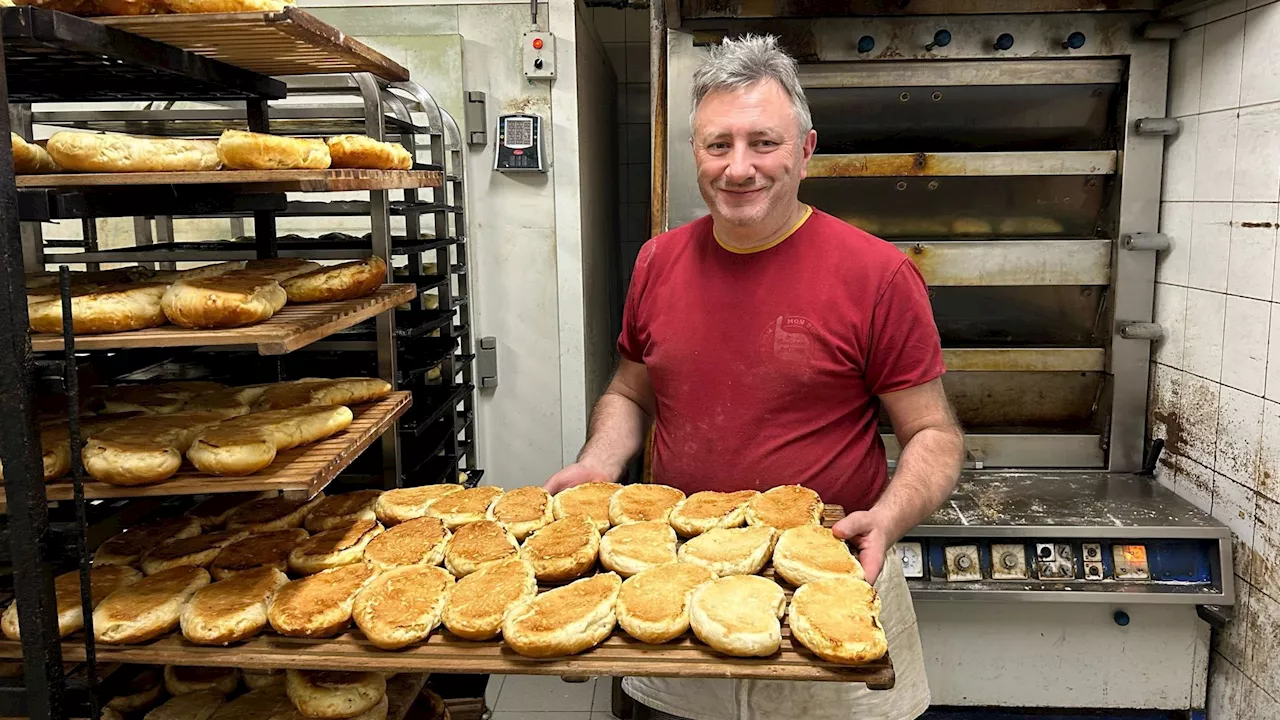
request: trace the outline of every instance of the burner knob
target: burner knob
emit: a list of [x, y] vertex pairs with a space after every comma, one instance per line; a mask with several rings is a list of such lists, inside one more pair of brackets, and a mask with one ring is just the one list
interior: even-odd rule
[[1051, 547], [1044, 547], [1040, 549], [1039, 554], [1040, 559], [1048, 560], [1053, 557], [1053, 551]]
[[1001, 564], [1005, 570], [1014, 570], [1017, 566], [1017, 557], [1012, 553], [1005, 553], [1001, 559]]
[[967, 555], [961, 555], [956, 558], [956, 565], [958, 569], [967, 571], [972, 567], [972, 559]]
[[997, 38], [993, 47], [995, 50], [1006, 51], [1013, 47], [1014, 43], [1014, 37], [1008, 33], [1002, 33]]
[[1070, 49], [1074, 50], [1079, 49], [1085, 45], [1086, 41], [1086, 37], [1083, 32], [1075, 31], [1077, 32], [1072, 32], [1062, 44], [1063, 49]]
[[936, 31], [932, 42], [925, 46], [925, 51], [930, 51], [937, 47], [945, 47], [951, 43], [952, 37], [949, 30], [943, 29]]
[[875, 48], [875, 39], [869, 35], [864, 35], [858, 39], [856, 47], [858, 53], [869, 53]]

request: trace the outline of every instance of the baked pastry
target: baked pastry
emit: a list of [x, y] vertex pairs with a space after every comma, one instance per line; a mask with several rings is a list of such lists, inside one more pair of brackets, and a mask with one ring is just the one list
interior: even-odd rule
[[613, 495], [623, 487], [615, 483], [605, 483], [589, 482], [560, 491], [553, 497], [553, 514], [558, 519], [573, 515], [586, 515], [601, 533], [605, 531], [611, 526], [609, 515], [610, 501]]
[[178, 280], [167, 288], [159, 302], [166, 319], [182, 328], [196, 329], [232, 328], [255, 324], [269, 319], [285, 305], [287, 296], [278, 281], [243, 271], [219, 276]]
[[814, 490], [798, 485], [782, 485], [764, 492], [752, 499], [748, 504], [746, 512], [747, 525], [758, 526], [770, 526], [780, 530], [807, 524], [821, 525], [824, 507], [821, 497]]
[[382, 573], [356, 596], [352, 618], [371, 643], [382, 649], [397, 649], [426, 639], [439, 624], [449, 592], [455, 583], [454, 577], [442, 568], [424, 565], [395, 568]]
[[[70, 471], [71, 457], [69, 446], [69, 430], [65, 425], [41, 428], [42, 477], [46, 483], [54, 481], [62, 477]], [[0, 461], [0, 483], [4, 482], [3, 463]]]
[[332, 379], [309, 379], [275, 384], [267, 387], [254, 404], [255, 410], [272, 410], [308, 406], [355, 405], [379, 399], [389, 394], [393, 388], [388, 382], [375, 378], [352, 377]]
[[92, 0], [95, 14], [113, 16], [129, 16], [150, 15], [168, 12], [163, 0]]
[[198, 394], [186, 401], [183, 407], [188, 411], [210, 410], [215, 411], [233, 410], [238, 414], [247, 414], [251, 411], [253, 406], [269, 386], [264, 384], [244, 387], [235, 387]]
[[288, 695], [284, 683], [280, 682], [271, 684], [249, 692], [229, 702], [213, 714], [210, 720], [299, 720], [302, 716], [298, 713]]
[[814, 580], [798, 588], [794, 594], [788, 612], [788, 621], [792, 637], [824, 660], [841, 664], [864, 664], [883, 657], [888, 652], [887, 639], [879, 618], [881, 608], [879, 598], [874, 588], [863, 580], [850, 576]]
[[222, 13], [245, 12], [279, 12], [288, 7], [294, 6], [294, 0], [165, 0], [168, 10], [173, 13]]
[[289, 554], [289, 566], [291, 572], [301, 575], [311, 575], [325, 570], [355, 563], [363, 563], [364, 550], [371, 540], [383, 532], [382, 526], [373, 520], [361, 520], [347, 527], [316, 534], [298, 544]]
[[481, 486], [449, 494], [431, 503], [427, 510], [427, 515], [441, 519], [450, 530], [455, 530], [466, 524], [485, 520], [489, 508], [503, 493], [502, 489], [492, 486]]
[[309, 500], [291, 499], [281, 496], [264, 498], [247, 503], [236, 510], [230, 517], [227, 523], [227, 530], [243, 529], [253, 533], [261, 533], [283, 529], [300, 527], [309, 511], [326, 496], [321, 492]]
[[46, 149], [56, 163], [66, 171], [100, 173], [211, 171], [219, 168], [217, 144], [211, 141], [170, 138], [149, 138], [110, 133], [96, 134], [92, 133], [64, 131], [55, 133], [46, 143]]
[[593, 523], [586, 516], [574, 515], [557, 520], [530, 535], [521, 546], [520, 556], [533, 565], [537, 579], [545, 583], [560, 583], [579, 578], [594, 566], [600, 547], [600, 535]]
[[380, 672], [340, 672], [287, 669], [285, 683], [287, 694], [301, 714], [309, 718], [336, 720], [354, 717], [373, 709], [386, 694], [386, 677]]
[[256, 669], [244, 668], [242, 671], [244, 684], [248, 689], [253, 690], [274, 685], [278, 685], [283, 686], [285, 678], [285, 673], [283, 669]]
[[186, 566], [207, 567], [226, 546], [246, 536], [247, 532], [240, 530], [212, 532], [188, 538], [171, 540], [161, 543], [143, 555], [140, 566], [145, 574], [150, 575], [175, 567]]
[[166, 665], [163, 670], [164, 687], [169, 694], [176, 696], [191, 693], [212, 690], [227, 696], [238, 687], [240, 680], [240, 669], [231, 667], [203, 667]]
[[[71, 294], [73, 332], [80, 335], [113, 333], [157, 327], [164, 324], [166, 320], [161, 307], [161, 300], [168, 286], [161, 283], [140, 283], [129, 285], [86, 286], [72, 289]], [[29, 327], [33, 333], [62, 333], [62, 304], [60, 298], [56, 296], [52, 299], [28, 303]]]
[[619, 525], [630, 522], [647, 521], [656, 521], [667, 522], [675, 505], [686, 498], [682, 491], [669, 486], [656, 484], [632, 484], [624, 487], [612, 495], [609, 506], [609, 517], [612, 525]]
[[348, 719], [349, 720], [387, 720], [389, 709], [389, 701], [388, 696], [384, 695], [371, 709]]
[[616, 526], [605, 533], [600, 541], [599, 552], [601, 565], [625, 578], [655, 567], [677, 561], [677, 539], [675, 531], [666, 523], [658, 521], [643, 521]]
[[182, 410], [187, 400], [203, 393], [223, 390], [227, 387], [218, 383], [203, 381], [176, 381], [167, 383], [122, 385], [104, 388], [97, 390], [99, 397], [95, 402], [98, 412], [104, 414], [127, 413], [158, 414], [168, 414]]
[[669, 521], [672, 526], [682, 537], [693, 537], [714, 528], [732, 528], [742, 526], [746, 520], [746, 509], [748, 502], [761, 493], [751, 490], [724, 493], [726, 492], [704, 491], [695, 493], [680, 502], [673, 508]]
[[112, 485], [133, 486], [159, 483], [169, 478], [181, 468], [183, 455], [200, 432], [221, 422], [226, 416], [221, 412], [184, 412], [165, 415], [145, 416], [124, 420], [96, 431], [88, 437], [82, 453], [85, 469], [95, 480]]
[[346, 429], [355, 417], [346, 406], [293, 408], [253, 413], [206, 428], [192, 440], [186, 456], [196, 468], [203, 472], [225, 476], [248, 475], [269, 466], [280, 452], [322, 440]]
[[337, 168], [390, 170], [411, 170], [413, 163], [413, 158], [410, 152], [400, 144], [378, 141], [364, 135], [341, 135], [327, 139], [327, 143], [332, 161], [331, 166]]
[[300, 528], [286, 528], [248, 536], [223, 548], [209, 567], [213, 580], [223, 580], [260, 568], [270, 568], [285, 572], [288, 567], [288, 556], [297, 545], [309, 537], [308, 533]]
[[142, 643], [178, 628], [182, 608], [196, 591], [210, 582], [210, 575], [203, 567], [181, 566], [154, 574], [108, 595], [95, 609], [93, 615], [94, 634], [96, 641], [107, 644], [123, 644]]
[[412, 519], [424, 517], [430, 505], [440, 498], [464, 490], [463, 486], [449, 483], [395, 489], [386, 491], [378, 498], [375, 508], [377, 519], [385, 525], [389, 526]]
[[260, 567], [239, 573], [233, 577], [210, 584], [196, 591], [183, 609], [180, 618], [181, 631], [186, 639], [196, 644], [225, 646], [254, 636], [268, 626], [267, 608], [276, 591], [290, 581], [282, 571], [273, 567]]
[[202, 531], [208, 531], [223, 527], [237, 508], [258, 497], [258, 493], [221, 493], [212, 495], [187, 512], [186, 516], [195, 519], [200, 523]]
[[551, 496], [539, 486], [525, 486], [505, 493], [487, 510], [487, 519], [501, 524], [509, 530], [516, 539], [522, 541], [531, 533], [551, 523], [555, 519], [551, 506]]
[[338, 634], [349, 625], [355, 596], [374, 578], [377, 572], [363, 562], [330, 569], [290, 582], [277, 591], [269, 606], [268, 618], [273, 628], [282, 635], [298, 637], [324, 638]]
[[245, 273], [280, 281], [318, 269], [323, 266], [316, 262], [299, 258], [267, 258], [246, 261], [244, 269]]
[[225, 130], [216, 144], [217, 155], [226, 169], [235, 170], [277, 170], [326, 169], [330, 167], [331, 159], [327, 144], [322, 139], [294, 138], [234, 130]]
[[83, 15], [92, 14], [92, 0], [13, 0], [5, 6], [29, 6], [65, 12], [71, 14]]
[[[84, 627], [81, 599], [79, 570], [58, 575], [54, 580], [55, 598], [59, 635], [64, 638]], [[126, 587], [142, 579], [142, 573], [130, 567], [107, 565], [90, 569], [91, 602], [95, 607], [103, 598], [121, 588]], [[0, 626], [5, 636], [12, 640], [20, 640], [18, 605], [16, 601], [8, 606], [0, 619]]]
[[207, 720], [227, 702], [225, 695], [215, 690], [200, 690], [175, 696], [149, 712], [144, 716], [143, 720]]
[[160, 668], [144, 666], [128, 679], [127, 683], [120, 689], [120, 693], [107, 701], [106, 708], [117, 713], [132, 713], [152, 707], [159, 701], [163, 690], [163, 683]]
[[94, 554], [93, 561], [94, 566], [109, 565], [132, 565], [138, 563], [145, 553], [161, 543], [169, 540], [191, 537], [200, 533], [201, 527], [197, 520], [187, 517], [173, 517], [135, 526], [105, 541]]
[[444, 559], [446, 550], [451, 534], [437, 518], [424, 517], [402, 523], [391, 528], [374, 538], [365, 548], [364, 560], [380, 572], [399, 567], [418, 565], [439, 565]]
[[461, 578], [478, 570], [485, 564], [504, 559], [519, 554], [519, 545], [515, 539], [507, 530], [497, 523], [482, 520], [459, 527], [453, 534], [446, 547], [444, 560], [446, 568], [456, 577]]
[[11, 143], [15, 174], [21, 175], [28, 174], [41, 174], [58, 172], [60, 169], [46, 150], [37, 144], [27, 142], [15, 133], [11, 133]]
[[478, 641], [491, 639], [500, 633], [507, 613], [518, 604], [537, 595], [537, 582], [531, 564], [516, 557], [492, 563], [461, 579], [451, 588], [441, 619], [446, 628], [455, 635], [464, 639]]
[[690, 626], [690, 609], [692, 596], [697, 587], [715, 578], [710, 570], [700, 566], [683, 563], [671, 563], [646, 570], [629, 578], [623, 582], [617, 601], [616, 610], [619, 626], [628, 634], [640, 641], [651, 644], [659, 644], [671, 641], [687, 632]]
[[745, 528], [714, 529], [689, 540], [680, 547], [677, 553], [679, 561], [705, 566], [719, 577], [731, 575], [751, 575], [760, 571], [769, 561], [778, 532], [767, 526], [750, 526]]
[[371, 256], [362, 260], [348, 262], [326, 267], [284, 280], [282, 284], [290, 303], [331, 302], [359, 298], [374, 293], [387, 279], [387, 265], [380, 257]]
[[342, 528], [363, 520], [372, 521], [377, 520], [373, 509], [382, 490], [359, 490], [326, 497], [311, 510], [304, 522], [304, 528], [313, 533]]
[[558, 657], [577, 654], [597, 645], [608, 637], [616, 624], [615, 604], [623, 581], [615, 573], [602, 573], [544, 592], [512, 609], [503, 624], [503, 635], [506, 645], [521, 655], [541, 658]]
[[819, 525], [804, 525], [789, 529], [781, 533], [774, 548], [772, 559], [775, 572], [789, 583], [797, 587], [816, 580], [837, 577], [864, 578], [862, 567], [843, 540], [836, 538], [830, 529]]
[[690, 622], [695, 635], [706, 644], [727, 655], [746, 657], [768, 656], [778, 651], [781, 641], [780, 619], [785, 611], [786, 597], [781, 587], [772, 580], [752, 575], [734, 575], [717, 579], [701, 585], [693, 593], [690, 610]]

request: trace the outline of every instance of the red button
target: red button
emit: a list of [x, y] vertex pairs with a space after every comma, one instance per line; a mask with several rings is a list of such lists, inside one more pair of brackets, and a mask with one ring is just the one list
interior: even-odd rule
[[532, 40], [532, 45], [534, 49], [542, 49], [544, 45], [542, 38], [536, 38]]
[[521, 149], [515, 149], [514, 151], [513, 149], [513, 154], [518, 156], [524, 154], [524, 151]]

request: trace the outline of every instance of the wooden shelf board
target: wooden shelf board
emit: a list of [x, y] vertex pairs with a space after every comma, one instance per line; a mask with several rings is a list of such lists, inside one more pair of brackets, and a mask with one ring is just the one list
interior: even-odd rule
[[[227, 329], [191, 330], [169, 325], [149, 329], [101, 335], [78, 336], [75, 341], [77, 350], [95, 350], [137, 348], [219, 346], [256, 346], [261, 355], [286, 354], [412, 300], [417, 295], [417, 287], [411, 284], [387, 284], [367, 297], [337, 302], [287, 305], [268, 320], [253, 326]], [[33, 351], [61, 351], [64, 344], [60, 335], [33, 335], [31, 339]]]
[[17, 176], [18, 188], [96, 189], [130, 186], [203, 185], [231, 186], [247, 192], [263, 193], [286, 192], [325, 192], [440, 187], [443, 173], [435, 170], [399, 170], [329, 169], [325, 170], [222, 170], [183, 172], [58, 173], [54, 174]]
[[389, 81], [402, 82], [411, 79], [408, 70], [384, 55], [299, 8], [288, 8], [281, 12], [183, 14], [94, 18], [100, 23], [181, 48], [190, 52], [270, 76], [370, 72]]
[[[352, 406], [354, 420], [346, 430], [320, 442], [280, 453], [272, 464], [252, 476], [222, 477], [201, 473], [186, 465], [172, 479], [154, 485], [123, 487], [92, 481], [84, 483], [85, 499], [97, 499], [272, 491], [298, 491], [313, 495], [321, 490], [401, 417], [412, 403], [412, 394], [407, 391], [397, 391], [376, 402]], [[64, 479], [46, 486], [47, 499], [52, 500], [73, 500], [73, 484]], [[0, 494], [0, 512], [6, 507], [4, 497]]]

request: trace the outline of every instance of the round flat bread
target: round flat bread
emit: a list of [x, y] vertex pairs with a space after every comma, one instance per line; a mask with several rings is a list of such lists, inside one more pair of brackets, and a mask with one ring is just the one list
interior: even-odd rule
[[440, 484], [390, 490], [383, 493], [375, 504], [375, 512], [379, 521], [386, 526], [425, 516], [430, 505], [444, 496], [464, 490], [462, 485], [444, 483]]
[[483, 486], [464, 490], [449, 494], [431, 503], [427, 510], [427, 515], [439, 518], [451, 531], [467, 524], [485, 520], [490, 507], [503, 493], [502, 489], [491, 486]]
[[450, 591], [442, 617], [442, 622], [451, 633], [467, 640], [487, 640], [499, 635], [506, 615], [515, 605], [536, 595], [537, 584], [532, 565], [516, 557], [492, 563], [459, 580]]
[[553, 497], [553, 512], [556, 520], [572, 515], [583, 515], [589, 518], [600, 532], [607, 530], [612, 524], [609, 515], [610, 502], [614, 494], [621, 490], [622, 486], [616, 483], [587, 482], [561, 491]]
[[223, 580], [254, 569], [268, 567], [283, 571], [288, 570], [288, 557], [294, 548], [309, 537], [308, 533], [301, 528], [288, 528], [251, 535], [224, 547], [215, 558], [210, 567], [211, 574], [215, 580]]
[[289, 554], [289, 567], [294, 574], [308, 575], [341, 566], [363, 562], [365, 547], [383, 531], [382, 525], [371, 519], [357, 521], [349, 526], [316, 534], [298, 544]]
[[675, 531], [668, 524], [658, 521], [645, 521], [616, 526], [605, 533], [600, 542], [600, 563], [607, 569], [618, 573], [625, 578], [658, 566], [677, 561], [677, 539]]
[[788, 621], [793, 638], [825, 660], [835, 663], [853, 665], [864, 664], [883, 657], [888, 651], [886, 636], [879, 618], [880, 602], [876, 591], [866, 581], [853, 577], [843, 577], [817, 580], [807, 583], [796, 590], [788, 613]]
[[749, 526], [749, 527], [725, 529], [716, 528], [691, 539], [680, 547], [677, 554], [680, 561], [704, 566], [720, 577], [731, 575], [752, 575], [759, 572], [768, 562], [777, 534], [773, 528], [766, 526]]
[[391, 569], [381, 574], [357, 595], [353, 609], [353, 619], [373, 645], [383, 649], [396, 649], [425, 640], [439, 624], [449, 592], [455, 583], [454, 577], [442, 568], [424, 565], [416, 565]]
[[521, 655], [542, 658], [566, 656], [582, 652], [598, 644], [608, 637], [616, 624], [615, 605], [622, 581], [615, 573], [602, 573], [544, 592], [512, 609], [503, 625], [503, 635], [506, 645]]
[[564, 582], [581, 577], [593, 566], [598, 555], [600, 544], [600, 535], [592, 521], [585, 516], [573, 515], [555, 521], [530, 535], [520, 548], [520, 556], [532, 564], [539, 582], [553, 583]]
[[455, 531], [449, 541], [445, 553], [445, 566], [456, 577], [461, 578], [478, 570], [486, 564], [502, 560], [515, 555], [519, 552], [519, 545], [511, 534], [499, 524], [491, 521], [479, 521], [462, 526]]
[[682, 491], [669, 486], [656, 484], [635, 484], [624, 487], [611, 497], [609, 505], [609, 516], [611, 524], [618, 525], [630, 522], [649, 521], [667, 522], [675, 505], [686, 498]]
[[310, 500], [291, 499], [281, 496], [260, 499], [247, 503], [236, 510], [229, 518], [227, 524], [227, 529], [244, 529], [254, 533], [259, 533], [288, 528], [301, 527], [309, 510], [324, 498], [324, 493], [319, 493]]
[[782, 532], [774, 548], [773, 559], [774, 568], [778, 575], [795, 587], [820, 579], [839, 577], [852, 577], [860, 579], [864, 577], [862, 567], [845, 542], [835, 537], [830, 529], [819, 525], [802, 525]]
[[488, 510], [487, 519], [501, 524], [508, 529], [517, 540], [522, 541], [535, 531], [551, 523], [554, 519], [551, 496], [540, 487], [526, 486], [505, 493]]
[[677, 504], [673, 509], [669, 521], [673, 528], [684, 537], [693, 537], [714, 528], [734, 528], [745, 524], [747, 504], [760, 493], [752, 489], [728, 493], [709, 491], [697, 492]]
[[377, 490], [360, 490], [352, 492], [326, 497], [312, 508], [305, 519], [304, 526], [308, 532], [315, 533], [346, 527], [358, 521], [365, 520], [372, 521], [376, 519], [375, 506], [383, 491]]
[[771, 489], [752, 499], [747, 507], [746, 518], [748, 524], [756, 526], [770, 526], [780, 530], [784, 530], [806, 524], [821, 524], [824, 507], [822, 499], [814, 490], [798, 485], [783, 485]]
[[416, 565], [439, 565], [444, 559], [446, 550], [451, 534], [438, 518], [422, 517], [398, 524], [373, 539], [365, 548], [364, 560], [380, 571], [386, 571], [393, 568]]
[[624, 631], [641, 642], [659, 644], [675, 640], [690, 629], [690, 608], [693, 592], [701, 585], [714, 579], [713, 573], [704, 567], [682, 563], [672, 563], [644, 571], [629, 578], [622, 585], [616, 607], [619, 624]]
[[781, 641], [781, 621], [786, 605], [785, 593], [775, 581], [752, 575], [733, 575], [708, 582], [698, 587], [692, 597], [690, 615], [692, 629], [700, 640], [717, 650], [731, 656], [754, 657], [768, 656], [778, 651]]

